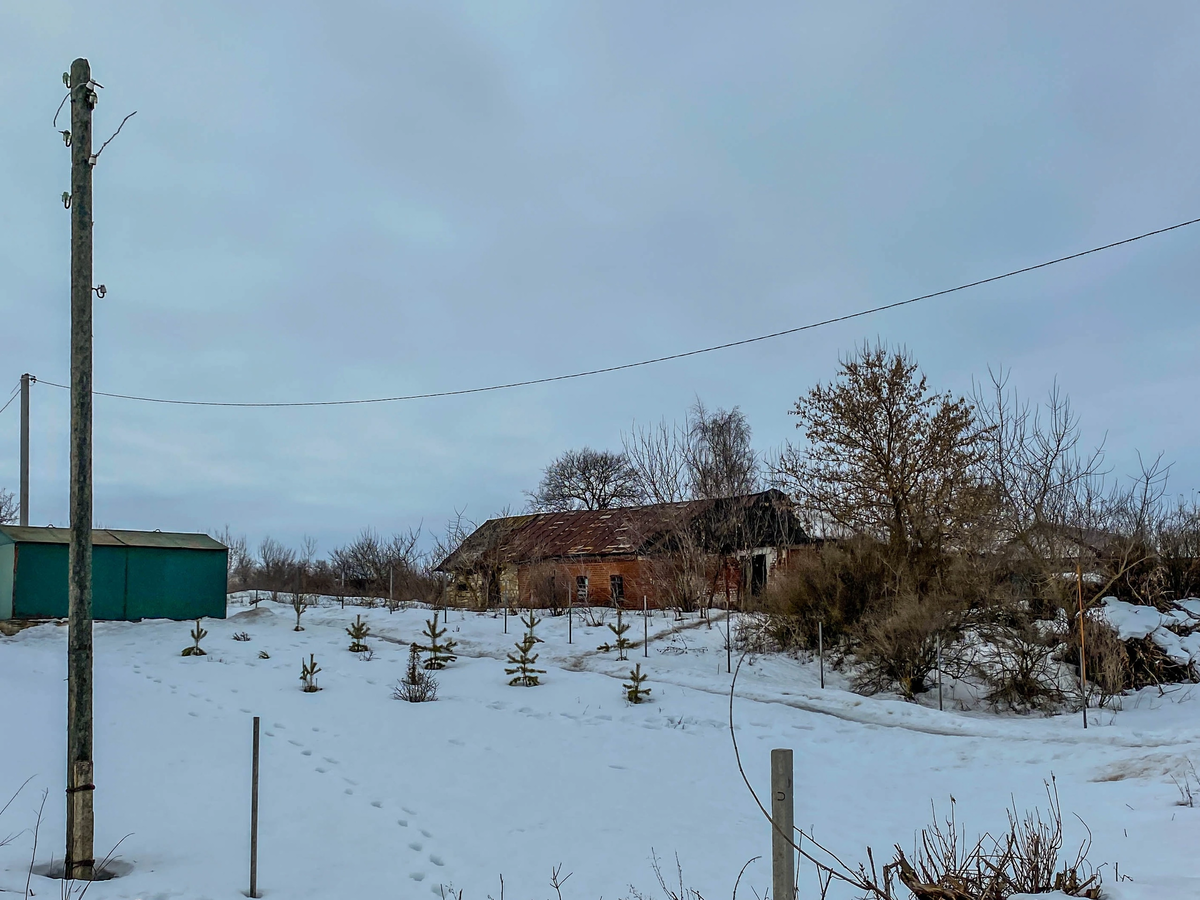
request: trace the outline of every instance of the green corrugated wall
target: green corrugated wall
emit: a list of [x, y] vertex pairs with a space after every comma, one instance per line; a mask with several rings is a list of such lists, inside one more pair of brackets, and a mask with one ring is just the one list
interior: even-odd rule
[[[93, 618], [119, 620], [146, 618], [193, 619], [201, 617], [225, 618], [227, 553], [221, 550], [99, 545], [93, 547]], [[16, 546], [15, 576], [12, 617], [66, 617], [68, 610], [68, 547], [62, 544], [21, 543]]]

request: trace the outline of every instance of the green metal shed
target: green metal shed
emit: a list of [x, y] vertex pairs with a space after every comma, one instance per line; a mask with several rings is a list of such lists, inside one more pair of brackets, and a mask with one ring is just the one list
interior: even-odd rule
[[[194, 534], [94, 529], [93, 534], [93, 618], [111, 620], [135, 620], [143, 618], [193, 619], [201, 617], [226, 617], [227, 547], [207, 535]], [[0, 620], [14, 618], [66, 617], [68, 612], [68, 559], [69, 529], [0, 525]]]

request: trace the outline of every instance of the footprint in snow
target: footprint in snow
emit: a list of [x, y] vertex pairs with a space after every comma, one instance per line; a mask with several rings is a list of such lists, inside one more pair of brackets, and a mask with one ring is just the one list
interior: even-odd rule
[[274, 725], [272, 727], [278, 728], [276, 729], [284, 730], [285, 726], [282, 724], [277, 722], [272, 724]]
[[400, 827], [408, 827], [408, 821], [405, 819], [398, 819], [397, 822]]
[[463, 741], [458, 739], [450, 738], [452, 739], [448, 739], [448, 743], [457, 746], [463, 746], [465, 745]]
[[432, 837], [431, 833], [425, 829], [420, 829], [420, 834], [427, 839]]
[[427, 874], [423, 872], [415, 872], [411, 873], [409, 877], [413, 880], [417, 882], [423, 881]]
[[294, 746], [302, 746], [301, 742], [298, 741], [294, 739], [290, 739], [289, 738], [288, 743]]
[[323, 757], [324, 761], [334, 765], [338, 764], [338, 760], [334, 758], [330, 757]]
[[188, 715], [192, 717], [198, 717], [198, 713], [194, 711], [189, 711]]
[[312, 750], [308, 749], [306, 749], [301, 751], [301, 755], [307, 756], [311, 756], [312, 754]]
[[269, 737], [273, 737], [275, 736], [273, 732], [269, 731], [264, 731], [265, 736]]
[[250, 714], [251, 710], [248, 708], [240, 708], [239, 712], [246, 714]]
[[408, 844], [409, 848], [414, 851], [419, 852], [423, 849], [422, 843], [418, 841], [413, 841]]
[[375, 808], [382, 808], [382, 802], [378, 800], [373, 800], [370, 805]]
[[441, 867], [444, 866], [444, 861], [439, 855], [435, 854], [431, 854], [429, 857], [430, 862], [437, 866]]
[[316, 767], [315, 772], [323, 774], [327, 772], [327, 769], [326, 769], [322, 767]]
[[344, 790], [344, 794], [349, 795], [353, 795], [354, 793], [353, 789], [348, 787]]
[[486, 705], [487, 707], [494, 710], [503, 710], [507, 708], [508, 704], [502, 701], [495, 701]]
[[402, 806], [401, 809], [406, 813], [411, 816], [417, 814], [412, 810], [406, 806]]

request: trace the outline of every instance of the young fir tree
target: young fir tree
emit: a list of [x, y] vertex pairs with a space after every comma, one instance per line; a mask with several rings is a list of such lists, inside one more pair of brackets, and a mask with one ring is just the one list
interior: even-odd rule
[[405, 677], [398, 683], [393, 692], [394, 698], [411, 702], [422, 702], [437, 700], [437, 682], [434, 676], [420, 667], [420, 647], [414, 642], [410, 647], [410, 653]]
[[320, 690], [316, 681], [316, 674], [321, 671], [315, 662], [315, 656], [310, 653], [310, 660], [306, 664], [302, 659], [302, 671], [300, 677], [303, 683], [303, 692], [316, 692]]
[[194, 645], [183, 650], [181, 656], [200, 656], [207, 654], [200, 646], [200, 640], [207, 636], [207, 631], [201, 627], [201, 621], [197, 618], [195, 628], [189, 633], [193, 639]]
[[627, 660], [627, 651], [635, 645], [625, 637], [631, 626], [627, 623], [623, 623], [622, 618], [622, 610], [619, 605], [617, 608], [617, 624], [608, 623], [607, 627], [613, 632], [616, 638], [614, 646], [618, 653], [618, 660]]
[[370, 634], [370, 630], [369, 625], [361, 621], [361, 613], [356, 618], [355, 622], [349, 627], [346, 630], [352, 641], [349, 647], [350, 652], [367, 652], [370, 648], [366, 645], [365, 640]]
[[534, 635], [534, 630], [537, 624], [540, 624], [542, 620], [537, 618], [535, 610], [531, 609], [528, 618], [522, 617], [519, 619], [526, 628], [528, 635], [533, 636], [534, 643], [540, 643], [544, 641]]
[[628, 701], [632, 703], [642, 703], [650, 693], [650, 689], [641, 687], [648, 677], [640, 671], [640, 662], [630, 673], [630, 683], [624, 684], [623, 685]]
[[534, 666], [538, 658], [538, 654], [532, 652], [539, 639], [535, 635], [533, 629], [538, 621], [531, 611], [529, 620], [523, 620], [529, 629], [516, 645], [517, 654], [509, 653], [506, 660], [513, 666], [506, 669], [506, 674], [513, 676], [510, 680], [509, 685], [530, 687], [540, 685], [539, 674], [545, 674], [545, 670], [536, 669]]
[[452, 652], [458, 643], [449, 638], [442, 644], [441, 640], [446, 633], [446, 627], [438, 628], [438, 612], [435, 611], [433, 618], [426, 621], [426, 629], [422, 635], [428, 639], [428, 645], [419, 646], [420, 650], [428, 654], [424, 667], [430, 670], [439, 670], [445, 668], [448, 663], [455, 661], [457, 657]]

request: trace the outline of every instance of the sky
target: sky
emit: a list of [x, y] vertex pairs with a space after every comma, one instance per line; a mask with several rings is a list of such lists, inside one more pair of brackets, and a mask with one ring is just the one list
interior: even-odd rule
[[[0, 0], [0, 404], [23, 372], [64, 384], [69, 380], [68, 216], [59, 198], [69, 186], [69, 154], [51, 123], [72, 58], [86, 55], [102, 88], [94, 125], [97, 141], [138, 110], [94, 169], [95, 277], [108, 291], [95, 305], [95, 389], [112, 392], [221, 402], [331, 400], [463, 389], [620, 364], [783, 329], [965, 283], [1199, 216], [1200, 7], [1193, 3], [733, 3], [529, 2], [202, 2]], [[569, 447], [617, 447], [630, 424], [680, 418], [692, 401], [744, 410], [764, 453], [796, 438], [793, 402], [865, 340], [907, 347], [937, 389], [964, 393], [991, 368], [1011, 369], [1011, 385], [1036, 400], [1057, 381], [1116, 475], [1135, 471], [1139, 452], [1173, 461], [1171, 492], [1190, 497], [1200, 484], [1200, 417], [1195, 415], [1200, 225], [1036, 273], [790, 337], [621, 373], [460, 397], [333, 408], [241, 409], [165, 406], [99, 397], [94, 404], [96, 525], [199, 532], [227, 526], [251, 539], [315, 537], [323, 554], [363, 529], [440, 531], [457, 511], [476, 521], [522, 504], [546, 464]], [[31, 524], [67, 523], [68, 393], [39, 383], [32, 391]], [[0, 487], [17, 490], [18, 405], [0, 415]]]

